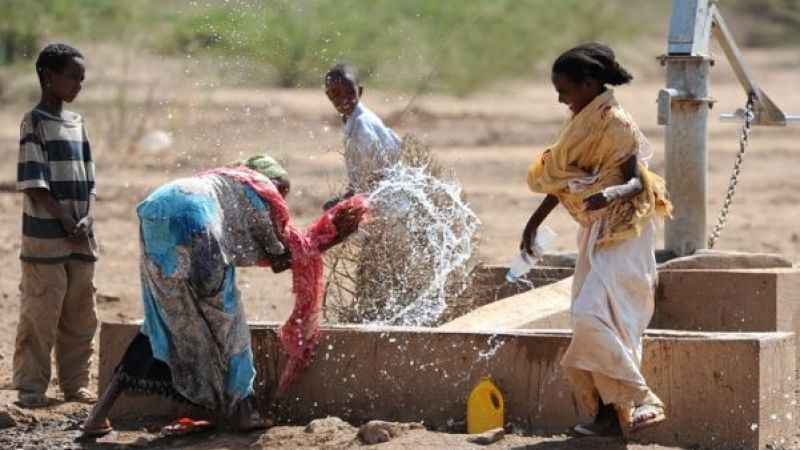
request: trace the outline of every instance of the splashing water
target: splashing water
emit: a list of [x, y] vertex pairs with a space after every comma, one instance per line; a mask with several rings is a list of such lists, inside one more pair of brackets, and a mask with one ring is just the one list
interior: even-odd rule
[[509, 281], [505, 278], [503, 282], [510, 285], [515, 285], [520, 287], [524, 289], [531, 290], [537, 287], [534, 282], [522, 276], [513, 281]]
[[[363, 297], [380, 300], [380, 315], [370, 322], [376, 325], [428, 326], [435, 323], [447, 306], [446, 300], [460, 294], [467, 286], [475, 236], [481, 222], [463, 199], [461, 187], [456, 181], [439, 179], [427, 173], [424, 167], [410, 167], [403, 164], [397, 164], [384, 171], [384, 177], [373, 190], [369, 198], [375, 219], [373, 230], [378, 229], [367, 251], [373, 252], [374, 260], [365, 259], [384, 270], [371, 272], [370, 289]], [[365, 232], [370, 235], [370, 226]]]
[[499, 338], [497, 334], [496, 334], [489, 337], [487, 341], [488, 348], [479, 352], [476, 360], [473, 364], [473, 366], [478, 363], [484, 360], [488, 361], [494, 357], [497, 351], [507, 342], [501, 338]]

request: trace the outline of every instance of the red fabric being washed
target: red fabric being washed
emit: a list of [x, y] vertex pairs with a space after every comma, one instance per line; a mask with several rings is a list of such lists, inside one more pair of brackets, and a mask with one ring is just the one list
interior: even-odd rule
[[286, 202], [273, 185], [262, 183], [263, 175], [246, 167], [220, 168], [205, 172], [200, 175], [220, 175], [236, 179], [248, 185], [265, 201], [269, 204], [272, 219], [280, 238], [293, 254], [291, 263], [295, 303], [292, 313], [287, 321], [279, 330], [279, 336], [282, 346], [289, 358], [279, 383], [279, 392], [283, 392], [310, 363], [313, 358], [320, 334], [319, 325], [324, 286], [322, 253], [319, 249], [332, 242], [336, 237], [336, 229], [332, 220], [341, 210], [355, 210], [362, 220], [366, 217], [368, 203], [365, 197], [359, 195], [347, 199], [325, 213], [304, 232], [299, 231], [292, 223]]

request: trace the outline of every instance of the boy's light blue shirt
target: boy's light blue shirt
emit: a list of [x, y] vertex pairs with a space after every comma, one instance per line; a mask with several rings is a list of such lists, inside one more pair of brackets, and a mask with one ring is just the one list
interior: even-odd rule
[[365, 187], [365, 177], [372, 173], [390, 167], [400, 159], [401, 140], [391, 128], [386, 127], [379, 117], [359, 101], [346, 123], [344, 129], [345, 163], [351, 188]]

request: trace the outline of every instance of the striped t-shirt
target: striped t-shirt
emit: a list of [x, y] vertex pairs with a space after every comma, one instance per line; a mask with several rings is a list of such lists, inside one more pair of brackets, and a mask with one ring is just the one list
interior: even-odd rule
[[[63, 111], [59, 117], [37, 108], [25, 115], [21, 124], [21, 135], [17, 175], [17, 190], [36, 188], [47, 189], [58, 202], [72, 212], [76, 221], [84, 217], [88, 211], [90, 195], [95, 195], [95, 170], [88, 139], [82, 117], [74, 112]], [[93, 230], [90, 231], [88, 239], [81, 239], [77, 242], [67, 239], [67, 234], [60, 221], [51, 215], [43, 205], [34, 203], [30, 197], [25, 194], [23, 204], [21, 259], [28, 262], [45, 263], [57, 263], [72, 259], [97, 261], [97, 246]]]

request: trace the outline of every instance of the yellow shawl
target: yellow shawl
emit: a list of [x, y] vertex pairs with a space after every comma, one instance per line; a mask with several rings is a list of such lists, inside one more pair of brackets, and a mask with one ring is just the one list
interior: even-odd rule
[[638, 155], [641, 148], [647, 145], [645, 138], [632, 119], [617, 102], [610, 89], [597, 97], [566, 123], [555, 143], [535, 159], [528, 172], [528, 185], [532, 191], [555, 195], [577, 222], [585, 226], [604, 218], [596, 246], [601, 247], [639, 235], [642, 226], [654, 214], [661, 217], [670, 215], [672, 210], [663, 179], [649, 170], [643, 162], [639, 160], [639, 171], [643, 189], [641, 193], [629, 199], [615, 201], [606, 208], [595, 211], [586, 211], [583, 203], [585, 198], [613, 185], [618, 185], [624, 182], [621, 165], [633, 155]]

